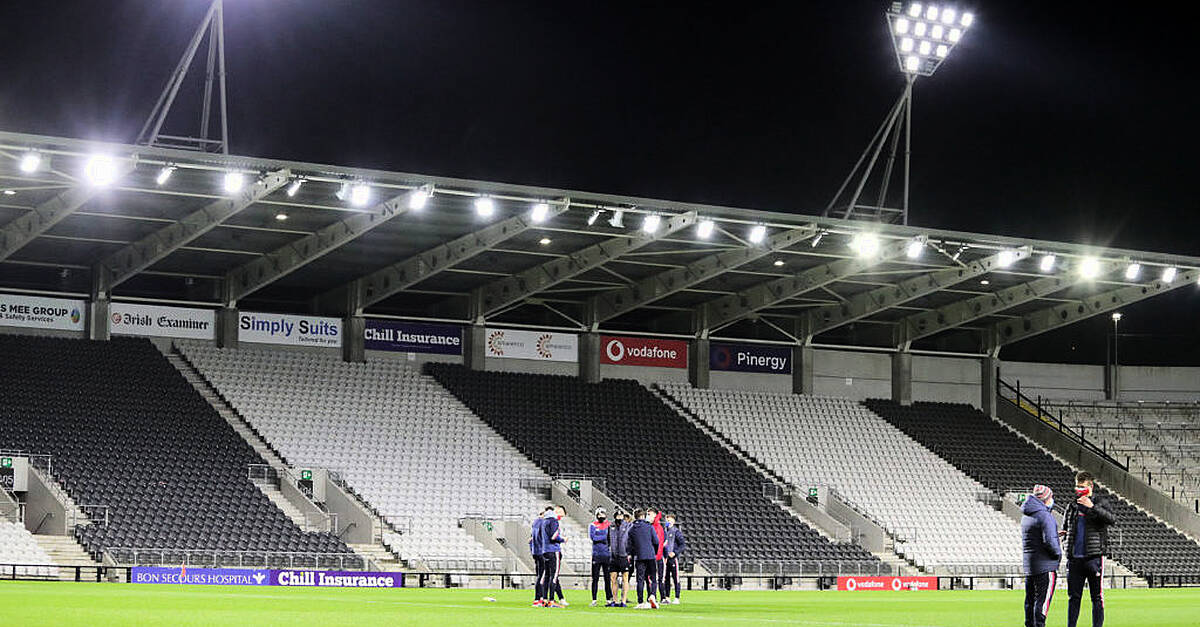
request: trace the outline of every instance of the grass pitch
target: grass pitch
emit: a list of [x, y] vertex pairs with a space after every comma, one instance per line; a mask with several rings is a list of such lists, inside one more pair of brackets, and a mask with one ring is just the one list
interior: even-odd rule
[[[530, 608], [531, 593], [524, 591], [416, 589], [385, 590], [153, 585], [0, 581], [0, 625], [278, 625], [292, 627], [304, 625], [448, 625], [455, 627], [482, 625], [594, 625], [609, 621], [664, 625], [801, 625], [835, 627], [974, 627], [1022, 625], [1022, 591], [876, 592], [867, 593], [738, 591], [684, 592], [684, 604], [651, 611], [587, 607], [591, 594], [577, 590], [566, 591], [571, 607], [563, 609]], [[1200, 625], [1200, 589], [1167, 590], [1107, 590], [1108, 627], [1176, 627]], [[1055, 594], [1048, 625], [1066, 625], [1066, 594], [1061, 590]], [[1080, 624], [1090, 624], [1090, 605], [1085, 598]], [[495, 603], [483, 601], [488, 595], [497, 599]]]

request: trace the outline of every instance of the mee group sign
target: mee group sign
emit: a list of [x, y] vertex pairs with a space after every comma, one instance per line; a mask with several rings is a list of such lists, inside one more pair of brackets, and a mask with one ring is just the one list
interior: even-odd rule
[[241, 569], [192, 568], [179, 567], [133, 567], [130, 583], [141, 584], [231, 585], [254, 586], [321, 587], [328, 588], [390, 588], [403, 587], [403, 573], [393, 572], [370, 572], [348, 571]]

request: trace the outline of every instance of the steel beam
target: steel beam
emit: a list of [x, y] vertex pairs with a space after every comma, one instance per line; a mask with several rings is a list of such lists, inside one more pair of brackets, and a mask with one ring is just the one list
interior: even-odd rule
[[94, 295], [105, 295], [120, 284], [219, 225], [220, 223], [260, 200], [286, 183], [291, 171], [284, 169], [270, 173], [232, 196], [215, 201], [175, 222], [160, 229], [120, 249], [99, 262], [96, 267]]
[[914, 341], [970, 322], [1049, 295], [1067, 288], [1083, 280], [1075, 274], [1044, 277], [994, 292], [951, 303], [929, 312], [924, 312], [906, 317], [897, 323], [897, 344], [906, 348]]
[[405, 192], [373, 207], [367, 212], [353, 214], [304, 237], [300, 238], [228, 272], [225, 281], [225, 300], [228, 306], [233, 306], [237, 301], [355, 239], [394, 218], [408, 212], [408, 200], [411, 192]]
[[472, 317], [480, 320], [488, 314], [524, 300], [545, 289], [600, 266], [625, 254], [641, 248], [695, 223], [697, 218], [697, 213], [691, 211], [664, 219], [657, 232], [650, 234], [640, 232], [634, 237], [614, 237], [588, 247], [561, 258], [550, 261], [476, 289], [472, 294]]
[[1174, 281], [1169, 284], [1159, 280], [1142, 285], [1128, 286], [1090, 296], [1072, 303], [1059, 304], [1024, 315], [1012, 320], [1007, 320], [994, 324], [986, 331], [988, 335], [985, 339], [996, 349], [1034, 336], [1066, 326], [1090, 317], [1103, 314], [1148, 298], [1196, 283], [1200, 269], [1180, 269]]
[[[35, 207], [29, 212], [0, 227], [0, 260], [4, 260], [76, 211], [94, 197], [104, 191], [104, 187], [90, 186], [85, 183], [80, 184], [65, 190]], [[133, 170], [135, 164], [133, 160], [121, 159], [117, 161], [117, 179], [123, 177]]]
[[[996, 268], [1000, 257], [998, 253], [971, 262], [961, 267], [953, 267], [935, 271], [900, 281], [895, 284], [876, 288], [851, 296], [842, 303], [824, 306], [810, 311], [806, 315], [809, 321], [807, 329], [811, 337], [880, 312], [951, 287], [962, 282], [985, 274]], [[1015, 251], [1017, 261], [1030, 257], [1030, 248], [1024, 247]]]
[[721, 297], [700, 305], [696, 310], [697, 330], [701, 335], [750, 315], [760, 310], [783, 302], [804, 293], [836, 282], [862, 272], [879, 263], [903, 255], [909, 240], [897, 240], [883, 245], [876, 256], [843, 258], [798, 272], [792, 275], [757, 284], [738, 293]]
[[761, 246], [741, 247], [710, 255], [683, 266], [664, 271], [625, 287], [600, 294], [591, 298], [587, 311], [595, 317], [587, 323], [593, 327], [603, 322], [713, 278], [770, 254], [787, 248], [808, 238], [818, 231], [818, 227], [811, 225], [776, 233]]

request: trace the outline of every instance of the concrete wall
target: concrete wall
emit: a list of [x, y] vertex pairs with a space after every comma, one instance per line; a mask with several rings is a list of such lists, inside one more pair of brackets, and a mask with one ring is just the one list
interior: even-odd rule
[[25, 496], [25, 526], [31, 532], [47, 535], [66, 535], [70, 532], [67, 527], [70, 521], [68, 511], [65, 506], [56, 496], [40, 472], [34, 472], [32, 466], [29, 475], [28, 491]]
[[601, 377], [605, 379], [633, 379], [643, 383], [664, 382], [688, 382], [688, 372], [686, 368], [670, 368], [627, 366], [607, 364], [601, 364], [600, 369]]
[[813, 390], [815, 396], [831, 396], [862, 400], [868, 398], [891, 398], [891, 366], [890, 355], [882, 353], [841, 351], [814, 349], [813, 354], [813, 369], [814, 373]]
[[712, 371], [710, 375], [710, 388], [717, 389], [748, 390], [779, 393], [790, 393], [792, 389], [792, 375], [781, 375], [754, 373], [747, 373], [720, 371]]
[[1119, 376], [1120, 400], [1192, 401], [1200, 400], [1200, 367], [1164, 367], [1142, 366], [1121, 366]]
[[463, 357], [459, 355], [451, 355], [416, 353], [394, 352], [388, 351], [366, 350], [365, 354], [367, 363], [392, 362], [402, 362], [419, 367], [426, 362], [463, 364]]
[[980, 404], [980, 360], [965, 358], [949, 358], [920, 355], [913, 355], [913, 401], [937, 401], [967, 403], [978, 408]]
[[348, 529], [342, 540], [350, 544], [366, 544], [374, 542], [375, 521], [374, 516], [353, 497], [344, 492], [340, 486], [326, 478], [325, 493], [326, 497], [325, 506], [332, 512], [337, 513], [338, 517], [336, 534], [342, 532], [351, 522], [355, 525]]
[[[1035, 399], [1039, 396], [1055, 399], [1104, 400], [1104, 368], [1100, 366], [1001, 361], [1001, 379], [1012, 385], [1020, 380], [1022, 393]], [[1200, 390], [1200, 382], [1196, 386]]]
[[518, 359], [508, 359], [486, 358], [485, 363], [485, 370], [496, 372], [512, 372], [577, 376], [579, 368], [576, 361], [565, 362]]

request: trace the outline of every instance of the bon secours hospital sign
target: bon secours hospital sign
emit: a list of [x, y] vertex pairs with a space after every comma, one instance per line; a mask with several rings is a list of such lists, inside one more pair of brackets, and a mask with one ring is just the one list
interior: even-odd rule
[[133, 567], [130, 583], [141, 584], [227, 585], [344, 588], [386, 588], [403, 587], [403, 573], [395, 572], [327, 571], [297, 570], [237, 569], [189, 568], [185, 567]]

